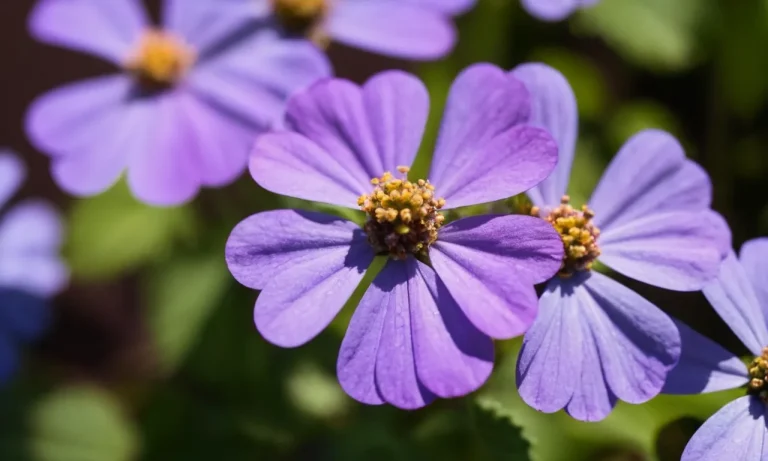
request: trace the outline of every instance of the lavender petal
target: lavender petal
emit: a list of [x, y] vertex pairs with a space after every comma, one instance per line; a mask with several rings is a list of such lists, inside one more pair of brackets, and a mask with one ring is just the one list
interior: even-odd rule
[[745, 242], [742, 246], [739, 253], [740, 262], [746, 276], [750, 280], [764, 317], [768, 320], [768, 288], [764, 280], [765, 276], [768, 272], [768, 238], [758, 238]]
[[0, 209], [2, 209], [5, 205], [16, 192], [26, 177], [26, 170], [24, 164], [19, 160], [15, 154], [8, 150], [0, 149]]

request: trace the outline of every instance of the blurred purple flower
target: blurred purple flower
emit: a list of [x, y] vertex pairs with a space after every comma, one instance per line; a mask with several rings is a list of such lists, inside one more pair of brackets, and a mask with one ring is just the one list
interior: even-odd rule
[[235, 0], [251, 4], [259, 17], [274, 16], [286, 31], [309, 35], [315, 42], [322, 44], [330, 38], [351, 46], [386, 55], [413, 60], [430, 60], [439, 58], [450, 52], [456, 42], [456, 33], [451, 16], [459, 14], [471, 8], [477, 0], [240, 0]]
[[525, 332], [535, 316], [537, 300], [533, 284], [548, 279], [559, 267], [563, 252], [562, 243], [549, 224], [528, 216], [476, 216], [443, 225], [441, 210], [502, 199], [532, 187], [553, 171], [557, 146], [545, 131], [525, 124], [529, 116], [529, 95], [521, 83], [496, 67], [480, 63], [462, 72], [452, 86], [428, 181], [410, 181], [392, 176], [385, 172], [405, 172], [414, 159], [422, 139], [429, 110], [428, 90], [414, 76], [396, 71], [381, 73], [361, 87], [342, 79], [325, 80], [290, 98], [286, 124], [292, 131], [261, 135], [250, 162], [251, 175], [263, 188], [289, 196], [366, 210], [368, 219], [364, 229], [349, 221], [319, 213], [291, 210], [270, 211], [251, 216], [235, 227], [226, 246], [226, 257], [231, 273], [244, 285], [261, 291], [253, 313], [257, 328], [267, 340], [284, 347], [300, 346], [310, 340], [328, 325], [353, 293], [376, 254], [391, 256], [361, 300], [342, 343], [337, 370], [342, 387], [354, 398], [369, 405], [387, 402], [401, 408], [419, 408], [437, 397], [461, 396], [478, 388], [489, 376], [493, 363], [493, 338], [509, 338]]
[[[17, 366], [17, 344], [33, 340], [42, 333], [48, 322], [49, 314], [45, 299], [59, 292], [67, 282], [68, 272], [58, 255], [62, 232], [59, 216], [48, 204], [34, 200], [26, 200], [12, 207], [0, 216], [0, 382], [7, 380]], [[0, 150], [0, 210], [4, 209], [25, 178], [25, 168], [16, 156], [8, 151]]]
[[701, 335], [681, 322], [677, 322], [682, 338], [682, 352], [679, 364], [670, 374], [662, 392], [670, 394], [697, 394], [737, 388], [746, 385], [746, 395], [728, 404], [705, 422], [689, 441], [681, 461], [761, 460], [768, 459], [768, 433], [766, 415], [768, 399], [768, 331], [766, 313], [768, 309], [768, 287], [764, 278], [768, 272], [768, 238], [750, 240], [742, 246], [739, 259], [733, 251], [722, 265], [717, 280], [707, 285], [703, 292], [719, 315], [756, 358], [747, 366], [737, 357], [709, 339]]
[[658, 308], [628, 288], [599, 273], [588, 270], [597, 259], [624, 275], [645, 283], [672, 290], [697, 291], [717, 275], [719, 266], [730, 245], [730, 232], [724, 220], [710, 209], [711, 184], [705, 170], [686, 158], [681, 146], [670, 134], [656, 130], [641, 131], [626, 142], [607, 169], [590, 199], [591, 208], [572, 208], [566, 193], [578, 130], [578, 115], [575, 97], [566, 79], [558, 71], [542, 64], [524, 64], [511, 73], [527, 85], [533, 100], [532, 124], [548, 128], [559, 144], [559, 162], [553, 174], [527, 193], [536, 208], [532, 212], [552, 222], [566, 244], [566, 258], [559, 275], [551, 280], [540, 300], [539, 315], [525, 336], [518, 364], [518, 387], [523, 400], [542, 412], [554, 412], [564, 408], [575, 419], [594, 421], [606, 417], [619, 399], [631, 403], [643, 403], [659, 393], [670, 369], [677, 363], [680, 352], [680, 336], [671, 319]]
[[588, 7], [596, 4], [600, 0], [522, 0], [523, 7], [532, 15], [543, 21], [560, 21], [566, 18], [579, 9]]
[[124, 70], [118, 75], [97, 78], [59, 88], [35, 100], [27, 116], [27, 132], [37, 147], [51, 155], [53, 177], [64, 190], [76, 195], [96, 195], [113, 185], [125, 169], [133, 195], [147, 203], [161, 205], [179, 204], [193, 198], [201, 186], [222, 186], [234, 180], [247, 165], [247, 154], [255, 134], [269, 127], [282, 114], [285, 99], [291, 92], [331, 72], [326, 58], [307, 41], [280, 39], [267, 27], [254, 27], [252, 17], [245, 8], [208, 1], [165, 0], [162, 30], [150, 24], [139, 0], [41, 0], [30, 16], [30, 30], [38, 40], [102, 57]]

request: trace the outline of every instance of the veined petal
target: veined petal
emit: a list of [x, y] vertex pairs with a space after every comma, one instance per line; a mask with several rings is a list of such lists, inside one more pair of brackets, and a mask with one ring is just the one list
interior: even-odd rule
[[5, 205], [16, 192], [26, 177], [26, 169], [24, 165], [13, 152], [4, 149], [0, 149], [0, 209], [4, 207]]
[[62, 226], [59, 214], [46, 203], [35, 201], [26, 201], [10, 209], [0, 222], [0, 287], [24, 290], [39, 297], [47, 297], [58, 293], [68, 282], [68, 271], [58, 254], [62, 239]]
[[545, 130], [524, 125], [530, 114], [530, 97], [523, 83], [496, 67], [488, 64], [476, 64], [466, 69], [457, 77], [450, 91], [429, 177], [437, 189], [438, 194], [446, 199], [446, 208], [452, 208], [497, 200], [512, 196], [531, 188], [549, 175], [557, 163], [557, 145]]
[[716, 276], [722, 259], [722, 250], [730, 243], [730, 231], [722, 218], [710, 210], [695, 212], [683, 211], [656, 213], [604, 230], [598, 241], [601, 249], [600, 261], [623, 274], [646, 283], [673, 290], [686, 291], [699, 290]]
[[661, 391], [668, 373], [678, 362], [681, 352], [680, 334], [671, 319], [654, 305], [626, 287], [599, 273], [592, 273], [583, 283], [591, 298], [591, 302], [582, 304], [582, 314], [587, 319], [593, 332], [606, 380], [611, 390], [619, 399], [632, 403], [643, 403], [654, 397]]
[[517, 365], [517, 385], [521, 398], [530, 406], [539, 411], [552, 413], [564, 408], [570, 401], [579, 384], [582, 373], [582, 348], [585, 344], [580, 325], [580, 297], [576, 286], [556, 276], [548, 285], [539, 302], [539, 312], [530, 328], [525, 334]]
[[763, 347], [768, 346], [768, 330], [765, 319], [764, 311], [743, 266], [739, 262], [733, 251], [721, 264], [718, 277], [703, 288], [703, 292], [715, 310], [736, 335], [753, 354], [760, 355]]
[[129, 56], [131, 49], [138, 41], [142, 32], [149, 24], [140, 2], [135, 0], [39, 0], [29, 17], [29, 30], [35, 38], [46, 43], [73, 49], [99, 56], [119, 65]]
[[765, 275], [768, 274], [768, 238], [759, 238], [745, 242], [741, 248], [739, 255], [740, 262], [746, 276], [750, 280], [764, 317], [768, 318], [768, 287], [765, 281]]
[[543, 21], [560, 21], [568, 17], [579, 8], [586, 7], [594, 4], [599, 0], [522, 0], [523, 7], [532, 15]]
[[622, 226], [651, 214], [666, 212], [697, 212], [708, 208], [711, 202], [712, 190], [711, 183], [707, 174], [701, 167], [687, 159], [680, 143], [671, 134], [658, 130], [644, 130], [631, 137], [620, 150], [604, 173], [589, 202], [590, 206], [596, 213], [594, 221], [597, 226], [605, 231]]
[[578, 111], [576, 99], [570, 84], [559, 71], [545, 64], [539, 63], [530, 63], [517, 66], [511, 73], [525, 84], [531, 96], [531, 124], [545, 129], [551, 133], [558, 145], [558, 159], [557, 166], [550, 176], [527, 192], [534, 204], [541, 207], [558, 205], [562, 196], [566, 193], [578, 135]]
[[250, 25], [256, 28], [254, 8], [258, 0], [206, 2], [202, 1], [192, 2], [184, 0], [164, 0], [162, 13], [163, 25], [164, 29], [183, 37], [186, 43], [194, 47], [199, 56], [205, 56], [212, 47], [220, 44], [234, 33], [242, 32], [242, 28]]
[[421, 60], [430, 60], [439, 58], [445, 55], [453, 48], [456, 33], [451, 20], [447, 15], [436, 10], [407, 2], [395, 2], [387, 0], [369, 0], [365, 1], [341, 1], [336, 4], [332, 13], [328, 19], [327, 30], [331, 37], [344, 43], [378, 53], [406, 59]]
[[680, 333], [682, 348], [679, 362], [667, 377], [662, 393], [671, 394], [695, 394], [712, 392], [740, 387], [749, 381], [747, 366], [738, 357], [727, 351], [718, 344], [695, 331], [680, 321], [674, 321]]
[[766, 439], [767, 433], [765, 415], [765, 405], [755, 398], [750, 396], [744, 396], [728, 404], [705, 422], [693, 436], [686, 447], [680, 461], [712, 461], [735, 460], [764, 460], [768, 454], [768, 447], [766, 447]]
[[524, 216], [493, 216], [489, 215], [461, 219], [442, 228], [437, 241], [431, 248], [430, 257], [435, 269], [465, 314], [477, 328], [492, 337], [505, 339], [520, 335], [526, 331], [535, 318], [537, 301], [533, 284], [542, 282], [553, 276], [560, 267], [563, 251], [562, 241], [550, 225], [541, 219]]

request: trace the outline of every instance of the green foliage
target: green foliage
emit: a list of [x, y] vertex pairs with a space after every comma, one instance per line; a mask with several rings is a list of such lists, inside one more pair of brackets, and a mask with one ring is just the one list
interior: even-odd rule
[[186, 207], [158, 208], [146, 205], [133, 198], [124, 182], [120, 182], [110, 190], [96, 197], [76, 201], [69, 217], [68, 239], [65, 246], [65, 255], [75, 277], [86, 279], [107, 279], [158, 259], [172, 252], [175, 242], [183, 238], [189, 238], [192, 234], [195, 222], [191, 210]]
[[474, 422], [478, 440], [478, 450], [483, 454], [482, 459], [489, 461], [500, 461], [505, 460], [528, 461], [532, 460], [529, 455], [530, 447], [529, 441], [525, 439], [520, 428], [514, 424], [510, 416], [505, 413], [505, 409], [496, 401], [481, 397], [477, 401], [474, 413]]

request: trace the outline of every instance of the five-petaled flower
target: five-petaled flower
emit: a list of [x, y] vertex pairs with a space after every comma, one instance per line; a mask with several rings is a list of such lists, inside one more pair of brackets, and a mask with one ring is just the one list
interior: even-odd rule
[[718, 278], [703, 289], [704, 294], [719, 315], [755, 357], [748, 366], [718, 344], [703, 336], [681, 322], [677, 322], [682, 338], [682, 352], [678, 366], [671, 372], [662, 392], [670, 394], [699, 394], [746, 386], [745, 395], [728, 404], [705, 422], [689, 441], [681, 461], [764, 460], [768, 455], [768, 434], [766, 414], [768, 398], [768, 287], [764, 278], [768, 270], [768, 239], [761, 238], [745, 242], [738, 257], [732, 252], [722, 264]]
[[201, 186], [222, 186], [234, 180], [245, 168], [253, 137], [281, 117], [288, 94], [331, 72], [325, 56], [305, 40], [282, 40], [268, 27], [254, 27], [252, 16], [243, 8], [211, 0], [166, 0], [163, 5], [163, 24], [159, 28], [149, 22], [139, 0], [41, 0], [30, 16], [30, 30], [38, 40], [103, 57], [121, 68], [123, 73], [88, 80], [57, 89], [35, 100], [27, 116], [27, 131], [34, 144], [52, 157], [52, 176], [64, 190], [77, 195], [96, 195], [114, 184], [125, 169], [133, 195], [147, 203], [161, 205], [179, 204], [194, 197]]
[[[17, 344], [31, 341], [41, 334], [48, 323], [49, 313], [45, 302], [47, 298], [59, 292], [67, 282], [68, 272], [58, 254], [62, 233], [59, 215], [46, 203], [36, 200], [25, 200], [4, 212], [0, 219], [0, 382], [5, 382], [17, 367]], [[3, 209], [25, 179], [25, 168], [19, 159], [12, 153], [0, 150], [0, 209]]]
[[523, 400], [540, 411], [553, 412], [564, 408], [575, 419], [594, 421], [606, 417], [619, 399], [631, 403], [643, 403], [658, 394], [680, 355], [680, 335], [671, 319], [654, 305], [616, 281], [590, 270], [596, 259], [624, 275], [655, 286], [678, 291], [698, 291], [715, 276], [730, 244], [730, 231], [722, 218], [710, 209], [711, 185], [705, 170], [686, 158], [681, 145], [670, 135], [657, 129], [640, 132], [625, 143], [605, 172], [589, 202], [590, 207], [573, 208], [566, 193], [578, 130], [576, 99], [568, 83], [559, 72], [542, 64], [525, 64], [511, 73], [527, 84], [533, 100], [532, 123], [548, 128], [559, 143], [559, 164], [551, 176], [527, 193], [535, 206], [532, 213], [549, 221], [561, 235], [567, 253], [559, 273], [548, 283], [540, 301], [539, 314], [525, 337], [518, 363], [518, 387]]
[[563, 254], [562, 241], [547, 222], [530, 216], [497, 215], [477, 216], [446, 223], [440, 210], [499, 200], [532, 187], [553, 171], [557, 156], [556, 144], [545, 130], [526, 125], [530, 111], [529, 95], [521, 82], [490, 64], [473, 65], [458, 76], [451, 89], [428, 180], [405, 178], [420, 145], [429, 110], [427, 89], [414, 77], [396, 70], [377, 75], [361, 87], [342, 79], [324, 80], [290, 98], [285, 125], [292, 130], [262, 135], [257, 141], [250, 163], [251, 176], [264, 188], [284, 195], [363, 210], [367, 221], [363, 228], [352, 222], [321, 213], [291, 210], [269, 211], [253, 215], [235, 226], [225, 249], [229, 269], [240, 283], [261, 291], [254, 310], [255, 324], [265, 339], [284, 347], [302, 346], [325, 328], [345, 304], [377, 254], [389, 258], [363, 297], [352, 318], [340, 350], [337, 371], [342, 387], [354, 398], [369, 405], [387, 402], [401, 408], [419, 408], [435, 398], [460, 396], [477, 389], [488, 377], [493, 367], [493, 338], [509, 338], [525, 332], [536, 314], [537, 297], [533, 285], [551, 277], [559, 269]]
[[401, 58], [417, 60], [428, 60], [440, 58], [450, 52], [455, 43], [456, 35], [452, 17], [470, 8], [477, 0], [234, 0], [252, 5], [254, 13], [261, 18], [273, 17], [286, 33], [309, 36], [316, 44], [324, 45], [331, 39], [370, 51]]

